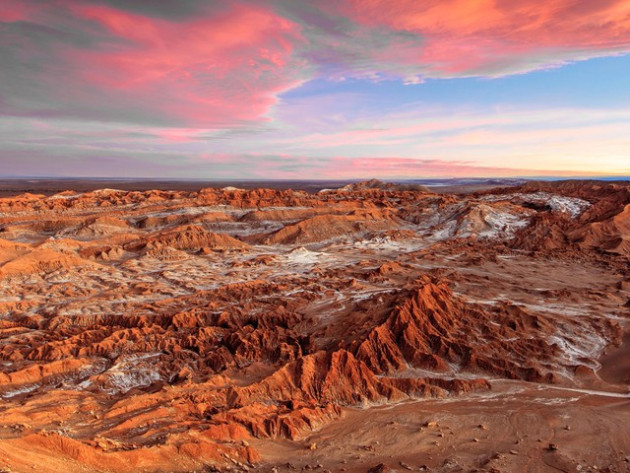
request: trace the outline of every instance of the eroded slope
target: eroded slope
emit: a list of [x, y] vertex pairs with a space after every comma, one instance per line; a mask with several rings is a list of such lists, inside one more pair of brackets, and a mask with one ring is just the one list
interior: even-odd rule
[[[371, 182], [316, 194], [271, 190], [205, 189], [199, 192], [102, 190], [86, 193], [65, 192], [51, 197], [28, 195], [0, 200], [0, 341], [1, 449], [18, 472], [32, 464], [54, 472], [62, 458], [67, 472], [87, 467], [95, 471], [190, 471], [204, 466], [250, 468], [272, 460], [264, 454], [278, 440], [304, 441], [325, 427], [344, 423], [352, 409], [425, 399], [491, 394], [505, 380], [623, 393], [623, 383], [598, 377], [605, 348], [622, 342], [628, 310], [628, 187], [620, 184], [582, 183], [534, 184], [477, 195], [456, 196]], [[8, 454], [29, 450], [32, 456]]]

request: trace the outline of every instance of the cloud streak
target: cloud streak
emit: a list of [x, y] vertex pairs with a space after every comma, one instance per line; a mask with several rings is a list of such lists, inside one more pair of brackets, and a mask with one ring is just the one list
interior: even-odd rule
[[151, 17], [103, 5], [93, 5], [80, 2], [61, 2], [29, 11], [16, 13], [9, 17], [18, 20], [3, 23], [2, 42], [15, 44], [4, 58], [2, 94], [2, 111], [8, 115], [51, 116], [111, 120], [125, 122], [223, 127], [235, 126], [261, 119], [275, 102], [276, 94], [300, 84], [307, 66], [294, 52], [295, 45], [301, 42], [298, 25], [265, 8], [234, 4], [210, 14], [175, 20]]
[[359, 77], [374, 80], [392, 77], [414, 83], [432, 77], [503, 76], [561, 64], [569, 61], [628, 52], [630, 48], [630, 3], [620, 0], [593, 2], [516, 0], [440, 0], [355, 0], [306, 3], [285, 0], [231, 1], [210, 9], [205, 2], [183, 2], [178, 10], [174, 2], [103, 2], [7, 0], [1, 14], [1, 38], [4, 46], [0, 110], [7, 115], [74, 117], [183, 126], [229, 128], [265, 119], [281, 93], [316, 77], [335, 78]]
[[162, 174], [183, 177], [273, 179], [290, 178], [348, 179], [377, 177], [403, 178], [519, 175], [523, 176], [607, 174], [630, 175], [627, 157], [630, 150], [630, 140], [626, 132], [630, 119], [630, 111], [540, 108], [494, 111], [487, 109], [474, 112], [445, 108], [421, 113], [393, 113], [383, 117], [365, 116], [360, 129], [351, 121], [344, 123], [340, 131], [310, 133], [310, 125], [301, 128], [297, 122], [290, 133], [283, 127], [232, 132], [217, 130], [133, 126], [82, 121], [49, 122], [30, 118], [0, 120], [0, 140], [3, 144], [5, 169], [22, 169], [21, 175], [34, 175], [39, 162], [42, 172], [89, 176], [91, 171], [105, 177], [117, 175], [122, 169], [125, 176], [158, 177]]
[[[340, 9], [357, 23], [369, 27], [379, 27], [424, 37], [425, 41], [421, 46], [396, 57], [402, 63], [406, 64], [411, 80], [425, 77], [500, 76], [531, 71], [539, 68], [552, 67], [569, 61], [628, 52], [630, 37], [630, 4], [622, 0], [604, 0], [600, 2], [577, 2], [565, 0], [552, 0], [542, 3], [536, 0], [429, 0], [420, 2], [413, 0], [352, 0], [340, 3]], [[386, 50], [379, 54], [389, 58], [392, 51]]]
[[[550, 169], [594, 171], [598, 148], [608, 154], [597, 161], [612, 172], [621, 172], [630, 146], [623, 136], [630, 119], [625, 111], [575, 109], [582, 119], [569, 109], [513, 107], [504, 104], [474, 103], [473, 110], [409, 101], [397, 109], [373, 94], [324, 93], [292, 98], [291, 93], [319, 84], [394, 82], [422, 88], [422, 81], [442, 81], [461, 88], [470, 84], [466, 78], [500, 79], [597, 57], [618, 56], [630, 52], [630, 2], [623, 0], [580, 2], [572, 0], [357, 0], [302, 2], [291, 0], [228, 0], [224, 2], [176, 0], [5, 0], [0, 11], [0, 112], [3, 141], [0, 145], [0, 160], [9, 173], [34, 168], [36, 160], [20, 161], [30, 152], [42, 161], [43, 169], [54, 169], [47, 160], [57, 160], [67, 172], [92, 169], [96, 173], [113, 172], [126, 152], [140, 173], [154, 155], [155, 171], [194, 176], [215, 162], [214, 172], [248, 172], [256, 177], [306, 176], [330, 177], [355, 173], [388, 176], [470, 172], [500, 173]], [[179, 171], [173, 163], [179, 160], [190, 167]]]

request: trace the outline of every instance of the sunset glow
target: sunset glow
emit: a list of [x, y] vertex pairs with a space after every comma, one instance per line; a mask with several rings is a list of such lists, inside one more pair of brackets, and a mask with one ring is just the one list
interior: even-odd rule
[[484, 176], [605, 176], [630, 175], [630, 1], [504, 0], [358, 0], [303, 2], [288, 0], [181, 1], [59, 0], [5, 0], [0, 11], [2, 67], [0, 85], [0, 159], [3, 176], [77, 176], [206, 178], [229, 179], [402, 178]]

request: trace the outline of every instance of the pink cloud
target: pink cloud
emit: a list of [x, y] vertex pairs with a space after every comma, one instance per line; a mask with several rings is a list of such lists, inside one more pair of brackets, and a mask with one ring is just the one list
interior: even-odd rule
[[358, 158], [339, 157], [331, 159], [330, 165], [337, 175], [346, 179], [375, 177], [396, 178], [420, 178], [424, 177], [431, 178], [456, 177], [496, 177], [532, 174], [532, 170], [503, 168], [499, 167], [480, 166], [465, 162], [451, 162], [429, 159], [419, 159], [392, 157]]
[[202, 129], [172, 128], [165, 129], [157, 129], [156, 134], [163, 140], [169, 142], [184, 143], [188, 143], [198, 141], [199, 135], [206, 131]]
[[0, 10], [0, 22], [5, 22], [10, 23], [24, 20], [30, 17], [35, 10], [34, 6], [20, 0], [3, 0]]
[[127, 44], [113, 51], [95, 52], [74, 51], [71, 55], [72, 61], [87, 65], [81, 74], [83, 79], [94, 86], [108, 90], [115, 90], [139, 105], [150, 102], [152, 109], [180, 122], [204, 126], [239, 123], [260, 119], [276, 101], [276, 94], [296, 84], [299, 80], [295, 61], [291, 58], [294, 41], [299, 41], [299, 26], [264, 9], [236, 6], [217, 15], [181, 22], [153, 19], [104, 7], [76, 6], [73, 11], [83, 17], [103, 25], [114, 37], [127, 40]]
[[[592, 176], [598, 173], [585, 171], [489, 166], [479, 165], [469, 161], [445, 161], [438, 159], [416, 159], [393, 156], [371, 157], [354, 157], [340, 156], [323, 158], [319, 157], [266, 155], [268, 156], [217, 154], [206, 153], [199, 156], [199, 160], [212, 169], [214, 177], [224, 177], [250, 179], [305, 179], [307, 175], [309, 179], [368, 179], [373, 178], [396, 179], [488, 177], [541, 176]], [[241, 170], [235, 175], [236, 169]]]
[[329, 165], [333, 173], [329, 173], [322, 177], [329, 178], [336, 177], [349, 179], [379, 177], [396, 179], [431, 178], [497, 177], [530, 176], [566, 176], [593, 175], [593, 173], [585, 172], [548, 169], [517, 168], [478, 165], [467, 161], [445, 161], [437, 159], [418, 159], [394, 157], [355, 158], [343, 157], [331, 158]]
[[[223, 3], [220, 8], [201, 2], [198, 13], [175, 17], [134, 13], [131, 1], [127, 9], [110, 7], [103, 1], [52, 0], [48, 2], [6, 0], [0, 12], [0, 22], [29, 22], [36, 27], [11, 32], [11, 49], [16, 67], [8, 68], [7, 90], [0, 99], [0, 106], [7, 115], [75, 118], [189, 128], [234, 128], [256, 121], [271, 120], [269, 113], [280, 94], [314, 77], [391, 77], [411, 81], [429, 77], [494, 76], [518, 73], [569, 61], [630, 51], [630, 3], [626, 0], [577, 1], [573, 0], [411, 0], [322, 0], [305, 7], [304, 2], [236, 0]], [[185, 141], [189, 135], [166, 131], [166, 140]], [[338, 139], [364, 140], [361, 131]], [[370, 131], [371, 138], [379, 140], [379, 132]]]
[[[426, 42], [396, 58], [404, 64], [417, 66], [419, 75], [436, 76], [485, 75], [503, 75], [558, 64], [566, 61], [630, 51], [630, 2], [623, 0], [584, 1], [554, 0], [543, 2], [536, 0], [396, 0], [351, 0], [339, 4], [340, 10], [359, 24], [373, 28], [384, 28], [421, 36]], [[383, 60], [396, 54], [396, 44], [375, 54]]]
[[[300, 84], [304, 63], [294, 53], [295, 45], [301, 42], [300, 26], [264, 7], [231, 3], [218, 10], [181, 19], [155, 18], [103, 5], [63, 0], [46, 5], [31, 3], [29, 10], [15, 3], [15, 8], [3, 13], [4, 18], [26, 20], [91, 38], [83, 42], [57, 43], [58, 36], [45, 48], [52, 49], [55, 62], [37, 79], [39, 88], [46, 91], [50, 106], [39, 111], [37, 115], [55, 114], [93, 118], [113, 117], [118, 121], [139, 121], [201, 127], [232, 126], [263, 119], [279, 93]], [[34, 49], [40, 47], [27, 37], [22, 45], [25, 60], [31, 60]]]

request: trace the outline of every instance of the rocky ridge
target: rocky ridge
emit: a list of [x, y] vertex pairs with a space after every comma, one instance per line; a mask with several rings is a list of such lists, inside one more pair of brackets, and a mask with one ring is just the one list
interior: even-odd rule
[[[584, 388], [598, 380], [599, 358], [607, 346], [622, 342], [628, 283], [630, 185], [568, 182], [564, 183], [528, 183], [520, 187], [460, 196], [372, 183], [312, 194], [300, 191], [207, 189], [197, 192], [104, 190], [85, 193], [66, 192], [52, 196], [29, 195], [0, 199], [0, 394], [6, 404], [0, 415], [0, 441], [19, 449], [27, 445], [95, 469], [176, 468], [186, 471], [205, 465], [255, 465], [263, 459], [253, 444], [264, 439], [305, 439], [352, 409], [491, 390], [496, 378]], [[601, 274], [597, 287], [586, 289], [581, 272]], [[539, 282], [540, 288], [522, 286], [523, 277]], [[553, 272], [555, 283], [539, 279]]]

